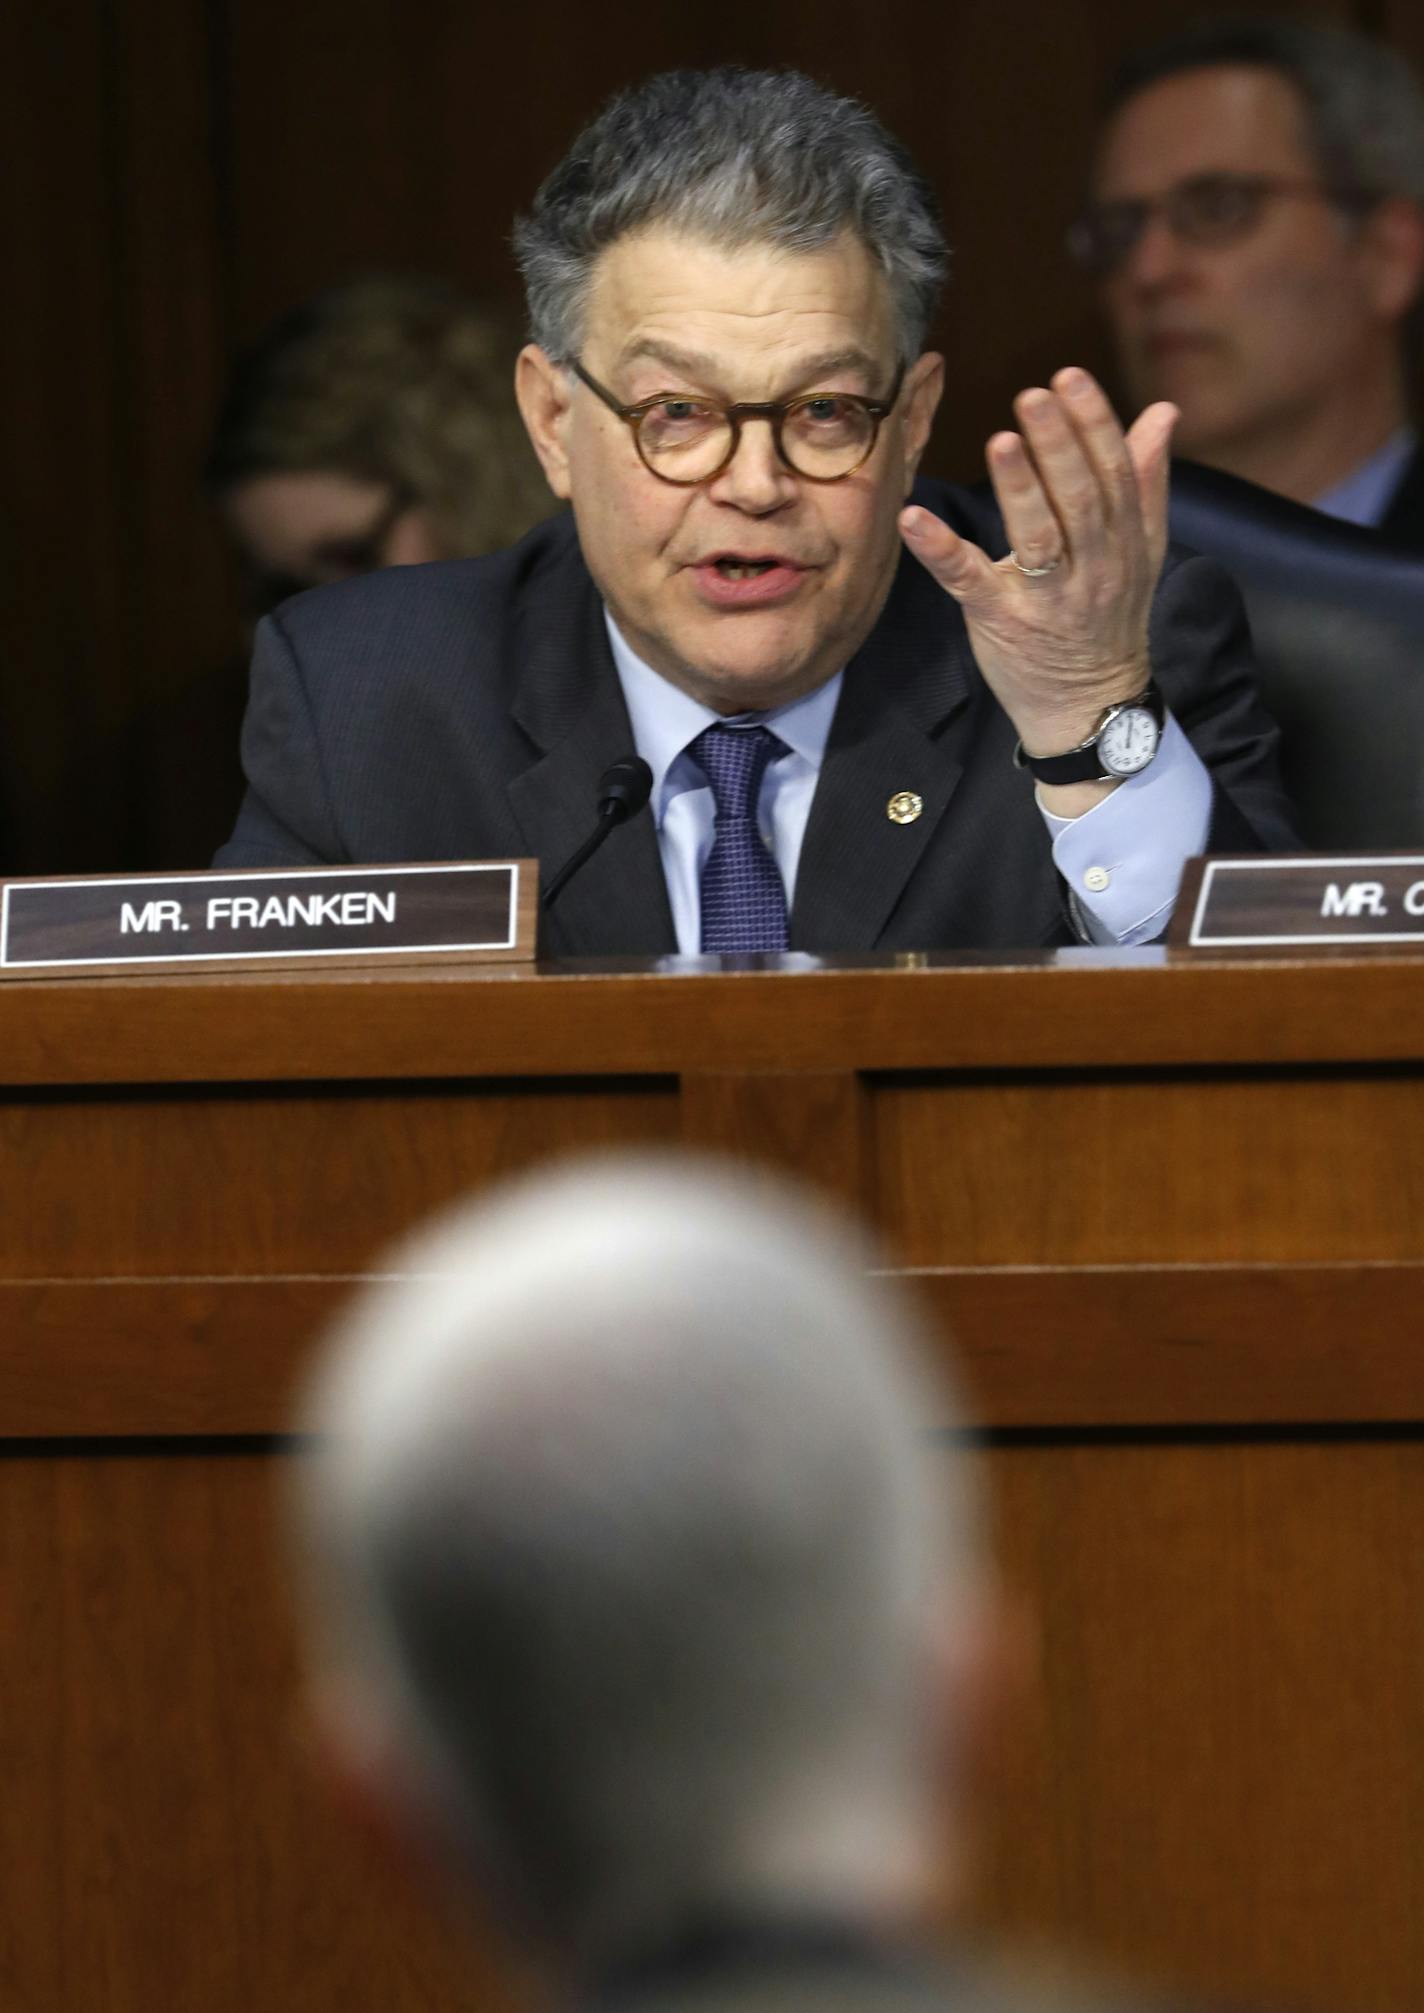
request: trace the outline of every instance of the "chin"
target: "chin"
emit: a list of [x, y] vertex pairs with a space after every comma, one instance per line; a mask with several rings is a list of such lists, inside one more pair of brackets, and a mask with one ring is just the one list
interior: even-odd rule
[[688, 659], [708, 694], [716, 694], [713, 703], [755, 707], [772, 707], [804, 695], [826, 681], [835, 667], [823, 668], [823, 652], [809, 653], [803, 651], [775, 651], [736, 653], [700, 653]]
[[802, 666], [753, 666], [716, 664], [696, 667], [693, 673], [698, 682], [696, 694], [703, 702], [723, 711], [768, 710], [802, 696], [826, 680]]
[[674, 675], [674, 682], [683, 683], [706, 703], [756, 707], [771, 706], [810, 689], [819, 681], [815, 669], [824, 652], [778, 634], [770, 634], [754, 622], [737, 622], [720, 634], [699, 629], [667, 637], [669, 659], [684, 668], [681, 677]]
[[1187, 403], [1178, 400], [1181, 416], [1173, 435], [1172, 452], [1175, 456], [1211, 463], [1217, 455], [1229, 451], [1232, 442], [1241, 428], [1241, 417], [1233, 411], [1216, 411], [1198, 404], [1195, 410]]

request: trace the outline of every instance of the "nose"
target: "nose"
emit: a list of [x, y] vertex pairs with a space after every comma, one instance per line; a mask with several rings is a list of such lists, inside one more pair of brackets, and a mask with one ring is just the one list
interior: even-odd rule
[[715, 501], [729, 505], [751, 515], [766, 515], [782, 507], [796, 495], [796, 477], [776, 453], [771, 421], [760, 417], [742, 420], [738, 444], [730, 462], [709, 485], [709, 493]]
[[1189, 259], [1189, 251], [1162, 211], [1154, 208], [1148, 215], [1138, 237], [1113, 279], [1142, 292], [1157, 291], [1180, 277]]

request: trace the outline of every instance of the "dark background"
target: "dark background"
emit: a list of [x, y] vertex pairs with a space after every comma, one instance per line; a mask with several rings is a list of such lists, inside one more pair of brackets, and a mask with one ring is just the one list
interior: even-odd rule
[[[1060, 250], [1080, 190], [1102, 81], [1124, 49], [1203, 11], [1189, 0], [955, 6], [918, 0], [840, 7], [823, 0], [694, 0], [604, 8], [567, 0], [526, 8], [434, 0], [15, 0], [0, 19], [0, 127], [9, 142], [0, 192], [9, 283], [0, 317], [0, 404], [10, 501], [5, 518], [5, 629], [0, 664], [0, 866], [26, 873], [204, 865], [234, 795], [241, 631], [235, 570], [197, 483], [197, 470], [231, 353], [277, 311], [316, 288], [372, 267], [443, 271], [484, 292], [516, 297], [508, 224], [579, 126], [611, 88], [658, 67], [726, 61], [796, 65], [873, 103], [941, 188], [956, 259], [940, 340], [949, 360], [948, 393], [930, 467], [970, 479], [1015, 390], [1068, 361], [1105, 364], [1088, 294]], [[1415, 0], [1344, 0], [1276, 11], [1337, 19], [1385, 36], [1424, 65], [1424, 11]]]

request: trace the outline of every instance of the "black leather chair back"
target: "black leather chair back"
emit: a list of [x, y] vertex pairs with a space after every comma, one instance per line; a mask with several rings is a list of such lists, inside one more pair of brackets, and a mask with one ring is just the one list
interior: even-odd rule
[[1424, 557], [1394, 548], [1376, 535], [1237, 479], [1185, 461], [1173, 468], [1170, 526], [1172, 538], [1220, 561], [1235, 577], [1246, 601], [1267, 706], [1282, 728], [1282, 768], [1306, 845], [1319, 850], [1424, 849]]

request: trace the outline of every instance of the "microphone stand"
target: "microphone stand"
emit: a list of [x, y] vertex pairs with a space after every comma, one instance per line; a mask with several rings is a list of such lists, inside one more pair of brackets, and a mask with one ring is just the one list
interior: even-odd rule
[[605, 841], [613, 829], [640, 811], [646, 803], [651, 790], [652, 772], [645, 760], [637, 756], [614, 763], [600, 779], [598, 790], [598, 824], [590, 835], [555, 875], [541, 897], [541, 907], [547, 911], [568, 882]]

